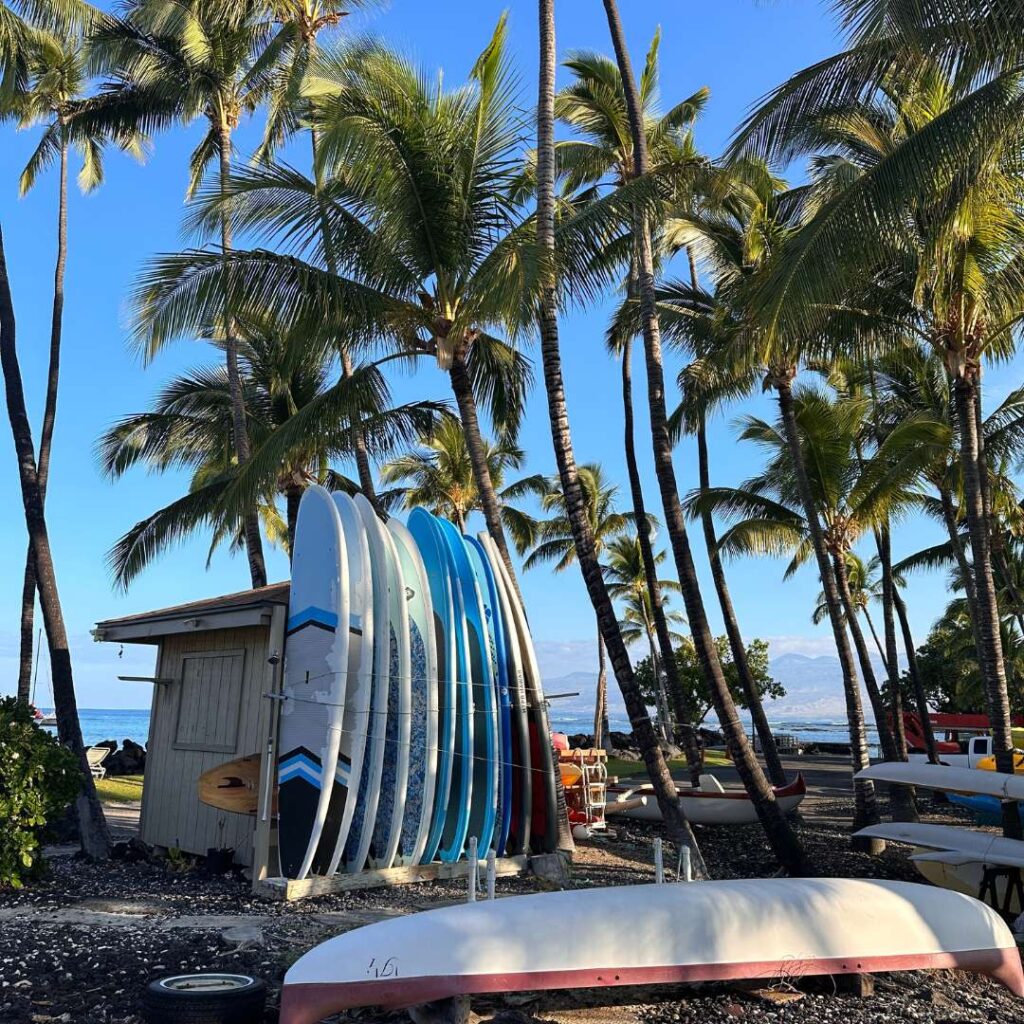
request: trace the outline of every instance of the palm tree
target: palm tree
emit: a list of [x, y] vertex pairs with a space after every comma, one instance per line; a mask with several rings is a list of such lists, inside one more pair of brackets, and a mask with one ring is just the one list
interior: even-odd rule
[[682, 816], [676, 790], [637, 682], [595, 551], [573, 449], [560, 356], [558, 313], [559, 300], [556, 264], [555, 172], [554, 115], [556, 59], [554, 0], [538, 0], [539, 44], [536, 180], [536, 239], [541, 265], [538, 313], [543, 368], [550, 426], [559, 479], [579, 565], [600, 626], [600, 630], [670, 837], [678, 844], [689, 847], [699, 877], [707, 874], [691, 829]]
[[[15, 117], [21, 130], [43, 124], [43, 135], [22, 173], [19, 186], [22, 196], [34, 187], [41, 172], [56, 161], [58, 168], [57, 205], [57, 242], [49, 348], [49, 363], [38, 451], [37, 469], [41, 498], [45, 504], [59, 384], [64, 302], [64, 283], [67, 248], [67, 191], [69, 152], [73, 147], [83, 160], [77, 183], [86, 194], [102, 183], [102, 140], [96, 133], [83, 136], [75, 133], [72, 124], [76, 112], [87, 103], [88, 71], [80, 35], [59, 36], [35, 28], [23, 51], [24, 81], [6, 107], [6, 114]], [[28, 548], [23, 579], [18, 686], [18, 698], [27, 702], [31, 688], [36, 580], [31, 546]], [[136, 140], [126, 140], [125, 146], [142, 155]]]
[[[959, 455], [976, 581], [975, 623], [998, 770], [1013, 772], [1012, 741], [991, 548], [992, 515], [987, 496], [980, 432], [982, 358], [1007, 354], [1014, 346], [1014, 327], [1024, 309], [1024, 293], [1019, 272], [1021, 175], [1017, 157], [1021, 140], [1019, 76], [1013, 56], [1019, 44], [985, 28], [987, 17], [1019, 19], [1005, 3], [985, 12], [971, 3], [964, 14], [926, 4], [893, 20], [858, 15], [852, 20], [864, 42], [786, 82], [746, 123], [738, 144], [792, 157], [810, 141], [816, 148], [832, 113], [860, 109], [864, 122], [877, 120], [876, 138], [884, 141], [884, 156], [869, 150], [858, 159], [845, 159], [841, 186], [832, 189], [777, 263], [777, 272], [758, 298], [761, 312], [773, 335], [783, 332], [814, 337], [824, 309], [833, 307], [854, 281], [871, 280], [899, 303], [900, 321], [942, 357], [953, 389], [960, 438]], [[1019, 835], [1020, 825], [1014, 805], [1006, 804], [1004, 829]]]
[[[924, 418], [909, 420], [890, 432], [868, 459], [863, 457], [860, 448], [871, 406], [865, 398], [834, 397], [810, 387], [794, 394], [794, 416], [799, 432], [800, 456], [794, 461], [783, 424], [770, 424], [754, 417], [746, 417], [740, 439], [754, 441], [768, 452], [768, 461], [762, 473], [737, 488], [713, 488], [691, 499], [691, 505], [743, 518], [720, 537], [720, 546], [731, 553], [794, 554], [785, 575], [792, 575], [807, 559], [818, 555], [818, 543], [805, 514], [798, 477], [803, 473], [811, 489], [812, 507], [841, 607], [840, 632], [835, 638], [838, 646], [849, 630], [872, 705], [884, 758], [898, 761], [899, 752], [858, 617], [850, 580], [848, 555], [856, 541], [884, 517], [899, 513], [916, 502], [915, 484], [939, 447], [949, 443], [946, 425]], [[861, 717], [859, 691], [846, 694], [852, 721]], [[823, 605], [832, 620], [832, 600], [823, 582]], [[900, 814], [912, 814], [909, 804], [896, 808]], [[866, 744], [861, 730], [857, 745]], [[894, 790], [894, 803], [902, 791]]]
[[[604, 567], [610, 595], [623, 603], [623, 617], [620, 624], [624, 640], [629, 644], [644, 639], [648, 644], [657, 696], [659, 718], [667, 742], [674, 742], [675, 734], [655, 632], [654, 607], [647, 581], [647, 575], [641, 542], [637, 534], [616, 536], [607, 546], [607, 560]], [[685, 616], [675, 610], [663, 609], [667, 627], [685, 625]], [[670, 579], [658, 579], [659, 593], [679, 592], [679, 583]], [[662, 564], [667, 556], [663, 550], [654, 554], [655, 566]], [[670, 636], [678, 643], [679, 631], [671, 631]], [[686, 721], [674, 723], [684, 728], [694, 723]]]
[[[242, 118], [254, 112], [266, 97], [272, 70], [284, 43], [272, 38], [273, 29], [264, 0], [131, 0], [123, 17], [103, 16], [93, 35], [93, 47], [116, 69], [93, 116], [127, 130], [137, 127], [149, 131], [205, 117], [208, 129], [190, 158], [189, 197], [198, 189], [212, 162], [217, 161], [219, 192], [225, 198], [233, 151], [232, 134]], [[239, 362], [235, 316], [229, 298], [233, 289], [231, 260], [233, 229], [230, 204], [222, 203], [220, 214], [220, 311], [233, 420], [232, 434], [237, 462], [243, 467], [251, 455]], [[259, 587], [267, 584], [258, 517], [252, 507], [242, 516], [252, 586]]]
[[[399, 455], [382, 465], [380, 473], [382, 483], [394, 486], [378, 496], [386, 508], [398, 504], [407, 509], [422, 506], [454, 523], [460, 532], [466, 532], [469, 515], [482, 511], [482, 503], [476, 484], [465, 435], [459, 420], [449, 416], [444, 418], [434, 430], [420, 436], [417, 449]], [[540, 492], [544, 486], [544, 477], [531, 476], [506, 484], [508, 471], [522, 468], [526, 453], [506, 440], [492, 444], [485, 442], [489, 473], [500, 503], [502, 522], [518, 553], [522, 554], [536, 542], [538, 524], [531, 516], [511, 503], [528, 494]]]
[[[748, 659], [746, 648], [735, 611], [718, 545], [715, 522], [709, 509], [701, 509], [700, 519], [713, 580], [717, 593], [732, 657], [742, 693], [760, 743], [769, 777], [775, 786], [785, 786], [787, 777]], [[749, 370], [721, 369], [713, 356], [697, 360], [680, 373], [678, 381], [684, 399], [673, 416], [673, 422], [695, 434], [697, 444], [699, 488], [702, 494], [710, 488], [710, 459], [706, 432], [708, 415], [719, 404], [747, 393], [753, 388], [754, 376]], [[695, 273], [691, 273], [691, 285], [696, 295], [699, 289]]]
[[[582, 187], [594, 191], [604, 185], [621, 189], [632, 176], [633, 150], [622, 80], [617, 65], [603, 55], [589, 52], [573, 53], [564, 64], [572, 71], [575, 80], [555, 97], [555, 115], [578, 133], [576, 138], [558, 144], [556, 154], [565, 189], [570, 193]], [[640, 474], [636, 455], [632, 391], [632, 336], [628, 333], [613, 340], [612, 348], [620, 350], [624, 415], [624, 445], [634, 516], [644, 561], [656, 632], [662, 652], [662, 661], [672, 694], [681, 693], [668, 623], [662, 609], [662, 596], [659, 589]], [[656, 34], [649, 50], [639, 86], [646, 136], [657, 167], [680, 167], [700, 163], [692, 140], [692, 125], [707, 99], [707, 89], [702, 89], [661, 116], [656, 111], [660, 33]], [[630, 266], [628, 290], [635, 291], [636, 266]], [[688, 755], [696, 754], [693, 735], [686, 730]]]
[[74, 804], [82, 850], [87, 856], [102, 859], [109, 855], [110, 835], [89, 767], [80, 727], [68, 639], [57, 583], [39, 480], [34, 446], [16, 347], [16, 320], [3, 243], [2, 227], [0, 227], [0, 365], [4, 378], [6, 402], [19, 468], [19, 478], [30, 544], [34, 555], [37, 587], [49, 646], [54, 697], [60, 742], [77, 754], [83, 779], [81, 792]]
[[[489, 477], [478, 406], [487, 409], [497, 434], [515, 438], [531, 376], [528, 361], [493, 331], [521, 331], [531, 310], [523, 289], [532, 272], [517, 206], [509, 197], [517, 171], [516, 157], [521, 138], [505, 49], [505, 24], [503, 18], [464, 88], [439, 92], [415, 67], [379, 46], [367, 44], [353, 51], [322, 52], [305, 86], [318, 136], [318, 161], [323, 183], [308, 182], [284, 166], [255, 167], [236, 175], [226, 195], [206, 194], [206, 207], [212, 217], [226, 202], [239, 226], [281, 241], [288, 252], [252, 251], [233, 254], [230, 262], [239, 284], [234, 303], [272, 302], [293, 321], [299, 311], [311, 328], [333, 330], [347, 346], [397, 342], [408, 358], [434, 357], [448, 376], [463, 425], [487, 527], [513, 573], [494, 486]], [[139, 320], [153, 340], [207, 314], [219, 268], [208, 254], [188, 253], [154, 262], [139, 292]], [[325, 216], [329, 222], [329, 245], [322, 230]]]
[[[734, 763], [755, 807], [772, 848], [782, 864], [794, 874], [806, 870], [803, 850], [793, 831], [776, 804], [773, 790], [759, 765], [741, 723], [720, 662], [702, 598], [691, 551], [672, 458], [672, 446], [665, 400], [665, 387], [655, 283], [654, 258], [648, 217], [638, 209], [634, 227], [639, 304], [643, 330], [654, 459], [668, 534], [685, 603], [691, 634], [707, 677], [718, 720]], [[633, 151], [633, 177], [641, 178], [651, 170], [638, 91], [616, 1], [603, 0], [626, 100]]]
[[[157, 473], [180, 468], [192, 471], [188, 493], [135, 524], [117, 543], [107, 557], [116, 583], [124, 588], [154, 559], [198, 529], [212, 528], [211, 553], [223, 540], [244, 547], [244, 523], [228, 497], [239, 473], [232, 442], [233, 409], [226, 367], [201, 367], [174, 378], [163, 387], [150, 411], [127, 415], [106, 431], [97, 444], [101, 467], [114, 480], [140, 464]], [[334, 461], [353, 457], [350, 416], [336, 416], [301, 434], [281, 457], [268, 460], [260, 453], [274, 434], [335, 390], [336, 360], [329, 346], [314, 350], [304, 332], [284, 329], [272, 320], [241, 318], [235, 322], [248, 432], [255, 448], [251, 466], [263, 472], [257, 488], [257, 506], [268, 537], [278, 540], [290, 553], [301, 495], [311, 481], [336, 489], [354, 490], [356, 485], [330, 467]], [[374, 387], [366, 389], [374, 404], [359, 410], [360, 434], [371, 439], [381, 452], [390, 451], [414, 430], [431, 430], [437, 410], [430, 402], [391, 407], [388, 390], [378, 367], [366, 366], [345, 384], [374, 374]], [[283, 520], [276, 504], [281, 496], [287, 513]]]
[[[627, 529], [628, 517], [616, 510], [618, 487], [608, 481], [600, 464], [579, 465], [577, 472], [583, 503], [583, 508], [592, 538], [595, 556], [600, 560], [608, 543]], [[554, 562], [554, 572], [562, 572], [577, 561], [577, 553], [564, 495], [557, 478], [546, 482], [542, 502], [543, 510], [555, 513], [551, 518], [538, 524], [536, 541], [524, 564], [524, 569], [528, 570], [540, 564]], [[605, 644], [599, 625], [598, 632], [598, 674], [595, 713], [595, 745], [606, 750], [608, 733], [606, 657]]]
[[[845, 553], [846, 573], [852, 606], [863, 616], [882, 664], [888, 671], [888, 657], [870, 612], [870, 602], [881, 598], [880, 559], [875, 555], [866, 562], [852, 550]], [[817, 603], [812, 614], [812, 622], [817, 625], [823, 622], [829, 615], [823, 591], [818, 597]]]

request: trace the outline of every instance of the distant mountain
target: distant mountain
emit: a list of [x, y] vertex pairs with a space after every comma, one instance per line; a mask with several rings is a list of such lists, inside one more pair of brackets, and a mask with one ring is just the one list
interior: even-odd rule
[[[786, 653], [770, 660], [771, 674], [786, 688], [786, 696], [768, 703], [766, 709], [770, 719], [774, 721], [806, 720], [827, 721], [845, 718], [846, 711], [840, 663], [836, 656], [808, 656], [796, 653]], [[544, 678], [545, 693], [551, 695], [574, 693], [578, 696], [559, 698], [552, 702], [552, 718], [560, 718], [593, 715], [597, 676], [596, 672], [576, 671], [569, 674]], [[609, 670], [610, 693], [610, 711], [614, 719], [624, 717], [624, 707], [613, 676]], [[880, 658], [874, 658], [872, 664], [880, 682], [884, 672]], [[868, 719], [872, 720], [867, 696], [862, 687], [862, 698]]]

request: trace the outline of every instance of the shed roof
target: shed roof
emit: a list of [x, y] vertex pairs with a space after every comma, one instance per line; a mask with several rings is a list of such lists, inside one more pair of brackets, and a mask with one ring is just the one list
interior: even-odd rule
[[154, 643], [162, 636], [191, 631], [256, 625], [269, 622], [269, 613], [275, 605], [288, 605], [290, 583], [285, 581], [257, 588], [98, 622], [93, 632], [94, 640]]

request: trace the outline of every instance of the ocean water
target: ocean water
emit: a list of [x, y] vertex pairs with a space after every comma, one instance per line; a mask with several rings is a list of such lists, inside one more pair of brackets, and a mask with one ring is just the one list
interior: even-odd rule
[[[80, 709], [80, 716], [85, 744], [90, 745], [105, 740], [116, 740], [120, 745], [126, 738], [145, 745], [148, 739], [150, 713], [148, 709], [129, 710], [117, 709]], [[805, 742], [823, 742], [846, 743], [849, 739], [845, 721], [784, 720], [771, 722], [773, 731], [788, 733]], [[592, 715], [559, 709], [557, 701], [552, 701], [549, 714], [552, 729], [567, 733], [590, 733], [593, 727]], [[612, 714], [610, 722], [613, 731], [626, 731], [628, 723], [624, 716]], [[877, 747], [878, 737], [873, 724], [868, 722], [867, 737], [869, 747]]]

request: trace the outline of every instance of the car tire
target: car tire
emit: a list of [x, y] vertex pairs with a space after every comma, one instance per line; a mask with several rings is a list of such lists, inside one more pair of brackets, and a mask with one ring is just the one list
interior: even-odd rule
[[149, 983], [142, 995], [142, 1016], [146, 1024], [259, 1024], [263, 1020], [267, 991], [265, 981], [246, 975], [210, 972], [178, 975], [157, 979]]

